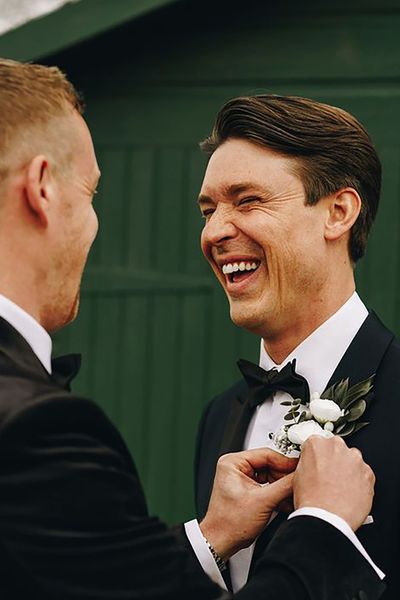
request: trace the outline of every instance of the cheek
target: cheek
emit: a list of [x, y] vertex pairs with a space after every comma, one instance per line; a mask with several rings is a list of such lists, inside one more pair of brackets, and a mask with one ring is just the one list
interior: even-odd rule
[[84, 222], [82, 225], [82, 229], [81, 238], [84, 244], [90, 246], [93, 242], [97, 234], [99, 226], [99, 223], [97, 215], [93, 208], [91, 207], [88, 214], [87, 214]]
[[99, 222], [97, 214], [93, 208], [93, 216], [92, 237], [92, 241], [94, 240], [97, 235], [99, 228]]

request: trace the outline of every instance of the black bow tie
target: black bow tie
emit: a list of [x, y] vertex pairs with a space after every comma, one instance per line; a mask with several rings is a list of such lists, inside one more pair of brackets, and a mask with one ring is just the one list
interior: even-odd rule
[[52, 377], [58, 384], [68, 390], [70, 389], [70, 384], [74, 377], [78, 374], [81, 363], [81, 354], [69, 354], [54, 358], [51, 362], [52, 368]]
[[266, 371], [257, 365], [244, 359], [240, 359], [237, 364], [248, 386], [251, 391], [251, 395], [248, 401], [249, 405], [253, 408], [260, 404], [275, 391], [284, 391], [291, 395], [294, 399], [300, 398], [303, 403], [308, 403], [310, 399], [310, 393], [308, 383], [306, 379], [295, 372], [296, 359], [287, 364], [279, 371], [275, 368]]

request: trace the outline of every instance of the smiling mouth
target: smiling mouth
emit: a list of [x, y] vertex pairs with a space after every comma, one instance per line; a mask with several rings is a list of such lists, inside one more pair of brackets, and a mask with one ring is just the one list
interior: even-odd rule
[[260, 265], [260, 261], [239, 261], [241, 262], [225, 263], [222, 267], [222, 272], [227, 278], [230, 283], [236, 283], [245, 279], [249, 277], [257, 270]]

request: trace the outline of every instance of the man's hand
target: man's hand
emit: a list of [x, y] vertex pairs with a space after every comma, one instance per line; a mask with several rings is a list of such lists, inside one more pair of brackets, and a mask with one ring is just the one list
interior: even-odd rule
[[295, 508], [308, 507], [314, 507], [321, 508], [336, 514], [345, 520], [354, 531], [363, 523], [371, 508], [374, 491], [375, 477], [370, 467], [364, 462], [360, 450], [353, 448], [348, 448], [343, 439], [337, 436], [327, 439], [317, 436], [312, 436], [303, 444], [300, 460], [293, 479], [294, 504]]
[[293, 475], [287, 475], [269, 485], [263, 485], [267, 480], [267, 474], [269, 469], [288, 474], [296, 468], [297, 459], [290, 459], [270, 449], [265, 448], [224, 455], [218, 461], [214, 485], [207, 513], [200, 526], [202, 533], [209, 541], [218, 554], [225, 560], [241, 549], [250, 545], [261, 532], [268, 521], [274, 508], [282, 501], [292, 495], [292, 481]]

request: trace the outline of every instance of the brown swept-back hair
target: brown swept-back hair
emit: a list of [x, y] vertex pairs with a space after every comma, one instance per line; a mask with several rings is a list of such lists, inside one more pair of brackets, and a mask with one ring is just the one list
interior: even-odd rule
[[0, 177], [7, 173], [9, 158], [8, 151], [20, 142], [28, 132], [47, 125], [52, 118], [65, 115], [69, 107], [76, 110], [82, 115], [84, 107], [82, 98], [65, 76], [57, 67], [49, 67], [36, 64], [24, 63], [0, 58]]
[[352, 187], [359, 193], [362, 203], [360, 214], [352, 228], [348, 251], [354, 263], [364, 255], [369, 232], [376, 215], [379, 201], [381, 181], [381, 164], [370, 137], [362, 125], [351, 115], [342, 109], [301, 97], [270, 95], [258, 95], [232, 99], [225, 104], [218, 113], [212, 132], [200, 145], [201, 149], [210, 155], [229, 138], [241, 138], [261, 145], [296, 159], [296, 171], [303, 184], [308, 204], [315, 205], [320, 199], [345, 187]]

